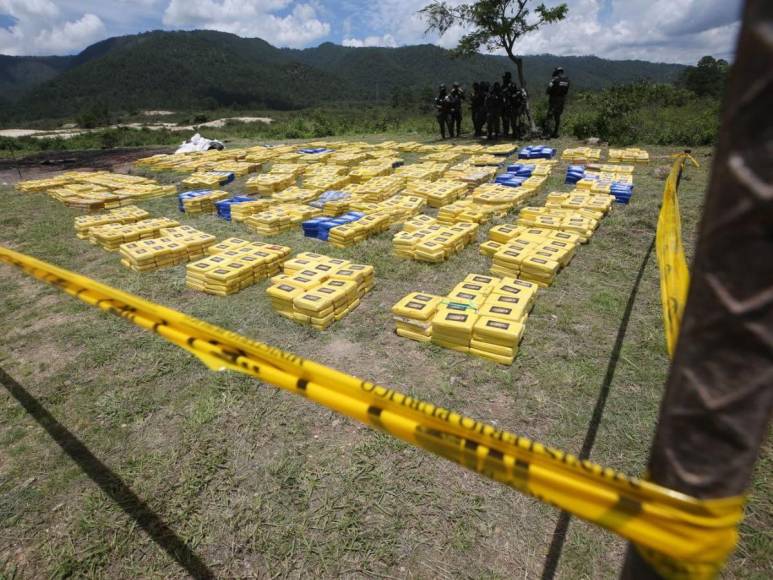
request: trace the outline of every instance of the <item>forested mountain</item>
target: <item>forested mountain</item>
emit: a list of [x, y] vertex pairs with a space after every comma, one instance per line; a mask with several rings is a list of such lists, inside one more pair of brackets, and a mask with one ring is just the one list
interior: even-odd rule
[[[508, 69], [516, 76], [514, 66], [505, 56], [478, 55], [467, 58], [455, 58], [450, 51], [434, 45], [420, 45], [395, 48], [353, 48], [326, 43], [314, 48], [299, 50], [283, 49], [289, 57], [340, 77], [354, 84], [368, 87], [372, 93], [380, 92], [382, 97], [396, 86], [413, 88], [432, 86], [442, 81], [447, 83], [458, 82], [468, 85], [477, 80], [496, 80]], [[551, 55], [524, 56], [524, 66], [527, 85], [533, 90], [546, 86], [553, 69], [560, 64], [565, 68], [576, 89], [596, 90], [617, 84], [630, 83], [644, 79], [664, 83], [673, 83], [685, 67], [681, 65], [654, 63], [642, 61], [610, 61], [591, 56], [562, 57]]]
[[0, 55], [0, 99], [9, 100], [19, 98], [30, 89], [54, 78], [72, 66], [74, 57], [17, 57]]
[[[441, 82], [470, 84], [477, 79], [495, 80], [513, 66], [505, 57], [479, 55], [469, 58], [454, 58], [451, 52], [431, 44], [396, 48], [349, 48], [328, 43], [304, 50], [278, 49], [258, 38], [248, 39], [215, 31], [165, 32], [158, 31], [104, 40], [71, 57], [0, 57], [0, 95], [9, 103], [6, 115], [21, 118], [59, 117], [75, 114], [95, 105], [113, 110], [135, 110], [143, 108], [168, 108], [182, 110], [219, 107], [293, 109], [326, 103], [388, 100], [397, 90], [419, 97]], [[593, 57], [561, 57], [541, 55], [524, 58], [529, 89], [541, 92], [555, 66], [562, 63], [577, 89], [596, 89], [643, 79], [671, 83], [679, 77], [684, 66], [636, 61], [608, 61]]]

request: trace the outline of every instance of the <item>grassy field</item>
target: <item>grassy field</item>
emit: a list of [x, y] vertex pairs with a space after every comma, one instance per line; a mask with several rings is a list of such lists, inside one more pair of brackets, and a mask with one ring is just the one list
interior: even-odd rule
[[[15, 398], [0, 388], [0, 577], [184, 577], [191, 570], [223, 577], [534, 578], [541, 575], [559, 513], [554, 509], [272, 387], [237, 374], [213, 374], [189, 354], [117, 318], [99, 312], [8, 267], [0, 265], [0, 367], [18, 383]], [[346, 251], [303, 237], [299, 229], [269, 239], [298, 251], [313, 250], [374, 265], [378, 283], [356, 311], [321, 334], [276, 316], [265, 295], [266, 281], [228, 298], [209, 297], [185, 288], [183, 266], [143, 275], [122, 268], [117, 257], [74, 237], [72, 212], [42, 194], [22, 195], [0, 185], [0, 243], [235, 331], [577, 454], [586, 440], [595, 407], [605, 405], [590, 457], [595, 461], [637, 475], [644, 469], [668, 366], [664, 346], [655, 255], [650, 252], [663, 184], [653, 170], [669, 161], [657, 160], [636, 172], [636, 192], [630, 206], [618, 206], [550, 289], [540, 292], [516, 364], [505, 368], [473, 357], [396, 337], [389, 308], [409, 290], [446, 293], [469, 272], [488, 273], [489, 261], [472, 245], [442, 265], [424, 265], [391, 257], [391, 236], [385, 234]], [[728, 578], [766, 578], [771, 576], [771, 452], [768, 444], [760, 461], [740, 545], [723, 575]], [[626, 544], [614, 535], [572, 519], [557, 571], [557, 578], [614, 578], [620, 568]], [[702, 169], [690, 169], [682, 185], [681, 203], [687, 249], [691, 253], [711, 161], [709, 149], [696, 150]], [[169, 197], [140, 204], [155, 215], [172, 217], [223, 238], [235, 235], [258, 239], [245, 229], [210, 216], [187, 218]], [[610, 383], [604, 383], [627, 306], [640, 270], [642, 274]], [[562, 163], [537, 202], [550, 190], [565, 190]], [[652, 156], [663, 156], [675, 150], [652, 147]], [[239, 193], [240, 181], [227, 188]], [[560, 148], [576, 144], [562, 139]]]

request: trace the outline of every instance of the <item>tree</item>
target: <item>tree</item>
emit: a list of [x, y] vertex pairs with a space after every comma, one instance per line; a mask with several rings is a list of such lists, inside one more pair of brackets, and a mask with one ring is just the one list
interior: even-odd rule
[[[435, 0], [420, 11], [427, 24], [427, 32], [435, 30], [442, 35], [453, 26], [458, 25], [469, 31], [460, 40], [454, 52], [460, 56], [468, 56], [476, 53], [483, 47], [490, 51], [503, 49], [516, 67], [520, 86], [526, 88], [522, 58], [515, 53], [516, 42], [525, 35], [538, 29], [544, 24], [554, 23], [564, 19], [569, 11], [565, 3], [549, 8], [542, 3], [530, 10], [530, 0], [479, 0], [473, 3], [452, 6], [443, 0]], [[527, 97], [526, 110], [532, 132], [537, 132]]]
[[711, 56], [704, 56], [699, 61], [696, 66], [687, 67], [684, 71], [680, 80], [681, 84], [689, 90], [699, 96], [704, 96], [721, 97], [725, 87], [729, 69], [729, 63], [722, 59], [715, 59]]

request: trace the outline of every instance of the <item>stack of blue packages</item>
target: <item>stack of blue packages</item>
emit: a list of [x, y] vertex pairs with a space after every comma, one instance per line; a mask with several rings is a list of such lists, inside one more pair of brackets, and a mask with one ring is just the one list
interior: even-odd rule
[[527, 178], [527, 177], [520, 176], [515, 173], [507, 172], [497, 176], [495, 179], [495, 183], [505, 186], [512, 187], [520, 187]]
[[565, 184], [575, 184], [579, 181], [585, 177], [585, 166], [581, 165], [570, 165], [567, 169]]
[[178, 197], [178, 208], [180, 212], [185, 213], [184, 200], [190, 199], [202, 196], [208, 194], [212, 192], [212, 190], [193, 190], [179, 193], [177, 197]]
[[534, 164], [527, 164], [517, 163], [510, 165], [507, 169], [507, 173], [512, 173], [519, 177], [528, 178], [532, 176], [533, 172], [536, 167]]
[[537, 145], [535, 146], [526, 146], [521, 149], [518, 154], [519, 159], [538, 159], [536, 158], [552, 159], [556, 154], [556, 149], [542, 145]]
[[316, 238], [324, 241], [328, 241], [330, 229], [334, 227], [354, 222], [365, 216], [362, 212], [352, 211], [334, 218], [324, 217], [315, 218], [306, 221], [301, 224], [305, 237]]
[[219, 201], [215, 203], [218, 216], [228, 221], [231, 221], [231, 205], [238, 203], [250, 202], [255, 200], [254, 198], [247, 196], [235, 196], [235, 197]]
[[633, 185], [619, 182], [613, 182], [610, 189], [610, 194], [614, 196], [617, 203], [628, 204], [633, 194]]

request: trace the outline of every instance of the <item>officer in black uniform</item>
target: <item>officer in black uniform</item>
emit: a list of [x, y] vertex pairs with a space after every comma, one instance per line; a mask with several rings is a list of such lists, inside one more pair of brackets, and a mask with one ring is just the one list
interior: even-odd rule
[[524, 137], [527, 129], [525, 118], [526, 114], [527, 94], [525, 88], [518, 88], [514, 82], [511, 97], [511, 104], [512, 110], [511, 125], [513, 133], [513, 137], [517, 139]]
[[503, 101], [500, 83], [496, 82], [491, 89], [486, 98], [487, 128], [487, 135], [488, 139], [498, 139], [500, 134], [500, 123], [503, 111]]
[[563, 67], [558, 67], [553, 71], [553, 76], [547, 88], [547, 94], [549, 98], [548, 107], [548, 123], [552, 122], [553, 128], [551, 136], [553, 138], [559, 137], [560, 120], [564, 109], [567, 94], [568, 94], [570, 84], [569, 79], [565, 76]]
[[444, 140], [446, 137], [446, 129], [448, 128], [451, 134], [451, 129], [449, 121], [450, 109], [450, 101], [444, 84], [440, 84], [438, 94], [434, 101], [434, 105], [436, 110], [436, 116], [440, 129], [441, 136]]
[[451, 91], [449, 95], [450, 107], [450, 117], [449, 128], [451, 137], [459, 137], [461, 132], [462, 114], [462, 104], [465, 99], [465, 96], [463, 91], [458, 83], [454, 83]]
[[513, 137], [515, 133], [513, 102], [517, 88], [512, 81], [512, 74], [508, 71], [503, 74], [501, 87], [502, 91], [503, 108], [502, 119], [502, 133], [505, 138], [510, 132], [511, 124], [513, 129]]
[[477, 82], [473, 82], [472, 87], [473, 91], [470, 102], [470, 111], [475, 137], [479, 137], [481, 133], [480, 120], [480, 111], [482, 106], [481, 99], [481, 93], [480, 84]]

